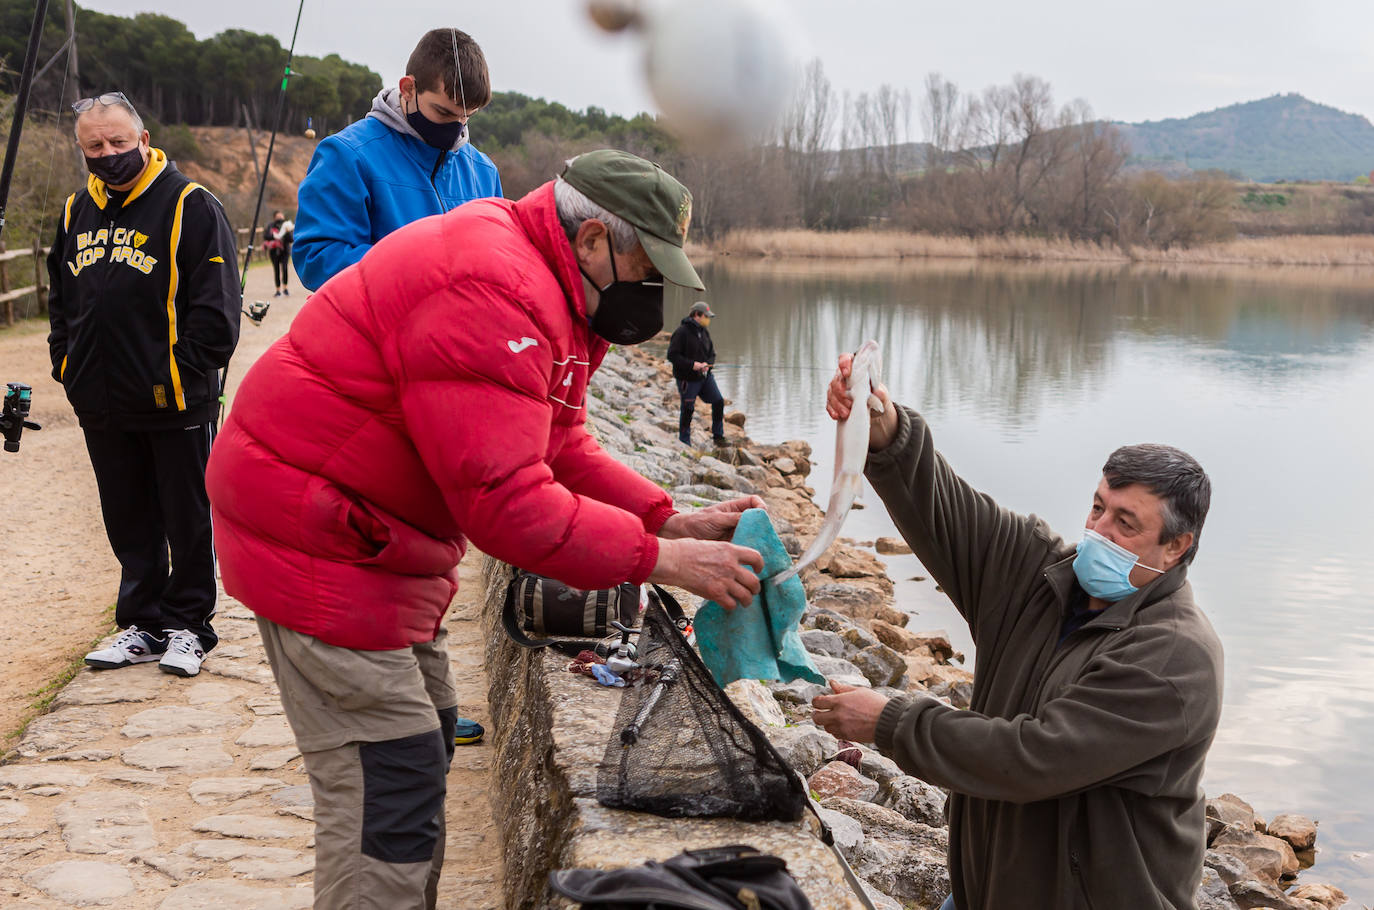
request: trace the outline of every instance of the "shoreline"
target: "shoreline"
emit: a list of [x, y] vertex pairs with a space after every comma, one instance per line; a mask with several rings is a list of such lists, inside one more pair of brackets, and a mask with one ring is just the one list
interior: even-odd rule
[[831, 232], [797, 229], [761, 230], [732, 230], [711, 241], [691, 244], [690, 252], [708, 259], [736, 257], [754, 260], [883, 260], [888, 261], [957, 260], [1117, 265], [1141, 264], [1218, 266], [1288, 266], [1349, 268], [1374, 267], [1374, 235], [1285, 235], [1243, 238], [1185, 248], [1163, 249], [1140, 247], [1122, 248], [1066, 239], [1019, 236], [965, 237], [879, 230]]

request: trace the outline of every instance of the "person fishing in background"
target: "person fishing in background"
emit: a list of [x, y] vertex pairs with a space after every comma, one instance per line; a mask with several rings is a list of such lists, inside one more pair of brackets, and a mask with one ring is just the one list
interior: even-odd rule
[[470, 36], [454, 27], [427, 31], [413, 50], [397, 86], [380, 91], [368, 116], [320, 142], [299, 188], [294, 267], [306, 290], [316, 290], [336, 274], [361, 259], [374, 244], [398, 228], [426, 216], [444, 213], [470, 200], [503, 195], [496, 165], [469, 142], [468, 119], [491, 101], [492, 93], [487, 63], [480, 47]]
[[281, 210], [274, 212], [273, 219], [265, 229], [264, 248], [268, 250], [273, 269], [275, 288], [274, 297], [289, 295], [289, 274], [292, 246], [294, 238], [294, 224], [286, 219], [285, 214]]
[[712, 411], [712, 435], [715, 446], [725, 445], [727, 441], [724, 434], [724, 399], [715, 381], [712, 371], [716, 356], [709, 330], [710, 321], [715, 315], [706, 301], [696, 301], [672, 334], [667, 352], [680, 398], [679, 439], [685, 445], [690, 446], [690, 429], [698, 397], [710, 404]]
[[[866, 475], [907, 542], [969, 624], [977, 651], [971, 709], [957, 710], [928, 694], [894, 698], [833, 682], [833, 694], [813, 698], [814, 721], [839, 738], [873, 743], [904, 770], [949, 791], [949, 868], [953, 891], [942, 910], [1118, 908], [1139, 906], [1192, 908], [1207, 844], [1201, 776], [1222, 710], [1223, 655], [1219, 639], [1196, 603], [1187, 577], [1210, 504], [1211, 481], [1196, 460], [1174, 447], [1153, 444], [1122, 446], [1109, 455], [1093, 495], [1080, 544], [1069, 544], [1035, 516], [1010, 512], [960, 478], [934, 446], [930, 428], [915, 410], [894, 406], [882, 385], [874, 391], [884, 407], [870, 422]], [[827, 413], [841, 421], [860, 405], [846, 388], [852, 357], [843, 354], [827, 393]]]

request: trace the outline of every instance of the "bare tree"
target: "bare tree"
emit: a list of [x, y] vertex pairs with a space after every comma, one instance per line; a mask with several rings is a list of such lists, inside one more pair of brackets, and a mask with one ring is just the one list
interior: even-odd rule
[[813, 59], [806, 67], [791, 104], [780, 122], [780, 145], [784, 152], [784, 159], [797, 184], [803, 219], [806, 226], [815, 227], [823, 223], [827, 207], [824, 203], [822, 182], [827, 170], [835, 124], [836, 95], [819, 59]]
[[1061, 224], [1065, 233], [1083, 239], [1096, 239], [1109, 231], [1106, 219], [1109, 189], [1118, 178], [1127, 156], [1125, 143], [1119, 131], [1109, 123], [1095, 119], [1091, 107], [1080, 98], [1066, 106], [1063, 113], [1064, 128], [1068, 137], [1065, 168], [1062, 180], [1068, 198]]
[[962, 114], [962, 97], [956, 85], [933, 71], [927, 75], [921, 115], [927, 146], [927, 171], [945, 167], [951, 153], [963, 145], [962, 129], [967, 121]]

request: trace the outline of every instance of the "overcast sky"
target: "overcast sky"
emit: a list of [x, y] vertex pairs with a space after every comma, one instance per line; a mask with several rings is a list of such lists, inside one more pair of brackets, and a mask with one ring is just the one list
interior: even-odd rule
[[[1050, 82], [1057, 103], [1084, 98], [1099, 117], [1130, 122], [1177, 117], [1290, 91], [1352, 113], [1374, 118], [1374, 4], [1367, 0], [1157, 0], [1149, 4], [1116, 0], [986, 0], [976, 4], [923, 0], [779, 0], [792, 12], [811, 56], [819, 58], [837, 90], [858, 93], [889, 84], [918, 98], [926, 74], [936, 70], [966, 91], [1009, 82], [1016, 72], [1038, 76]], [[633, 38], [599, 32], [585, 15], [585, 0], [486, 0], [479, 2], [305, 0], [296, 51], [315, 56], [333, 52], [380, 72], [386, 84], [395, 84], [418, 37], [429, 28], [453, 25], [471, 34], [485, 50], [495, 90], [512, 90], [582, 109], [592, 104], [625, 115], [655, 108], [639, 74], [639, 51]], [[183, 20], [200, 39], [231, 27], [272, 34], [289, 46], [296, 10], [296, 0], [85, 0], [81, 6], [112, 13], [160, 12]], [[912, 139], [924, 138], [915, 115]]]

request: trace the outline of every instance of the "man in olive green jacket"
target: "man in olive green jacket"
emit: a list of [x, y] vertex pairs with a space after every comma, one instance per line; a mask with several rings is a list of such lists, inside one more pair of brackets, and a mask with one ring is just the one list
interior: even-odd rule
[[[815, 720], [838, 737], [875, 744], [908, 772], [949, 790], [949, 865], [956, 910], [1193, 908], [1205, 847], [1203, 765], [1221, 713], [1222, 648], [1185, 579], [1210, 501], [1210, 481], [1195, 460], [1175, 448], [1153, 445], [1127, 446], [1111, 454], [1095, 493], [1081, 544], [1067, 543], [1038, 518], [1009, 512], [959, 478], [934, 448], [930, 431], [916, 411], [895, 407], [879, 389], [886, 410], [872, 421], [866, 473], [905, 539], [968, 622], [977, 648], [971, 710], [956, 710], [929, 696], [888, 699], [869, 690], [831, 684], [836, 694], [814, 698]], [[845, 355], [827, 401], [832, 418], [845, 418], [852, 404], [842, 384], [850, 361]]]

